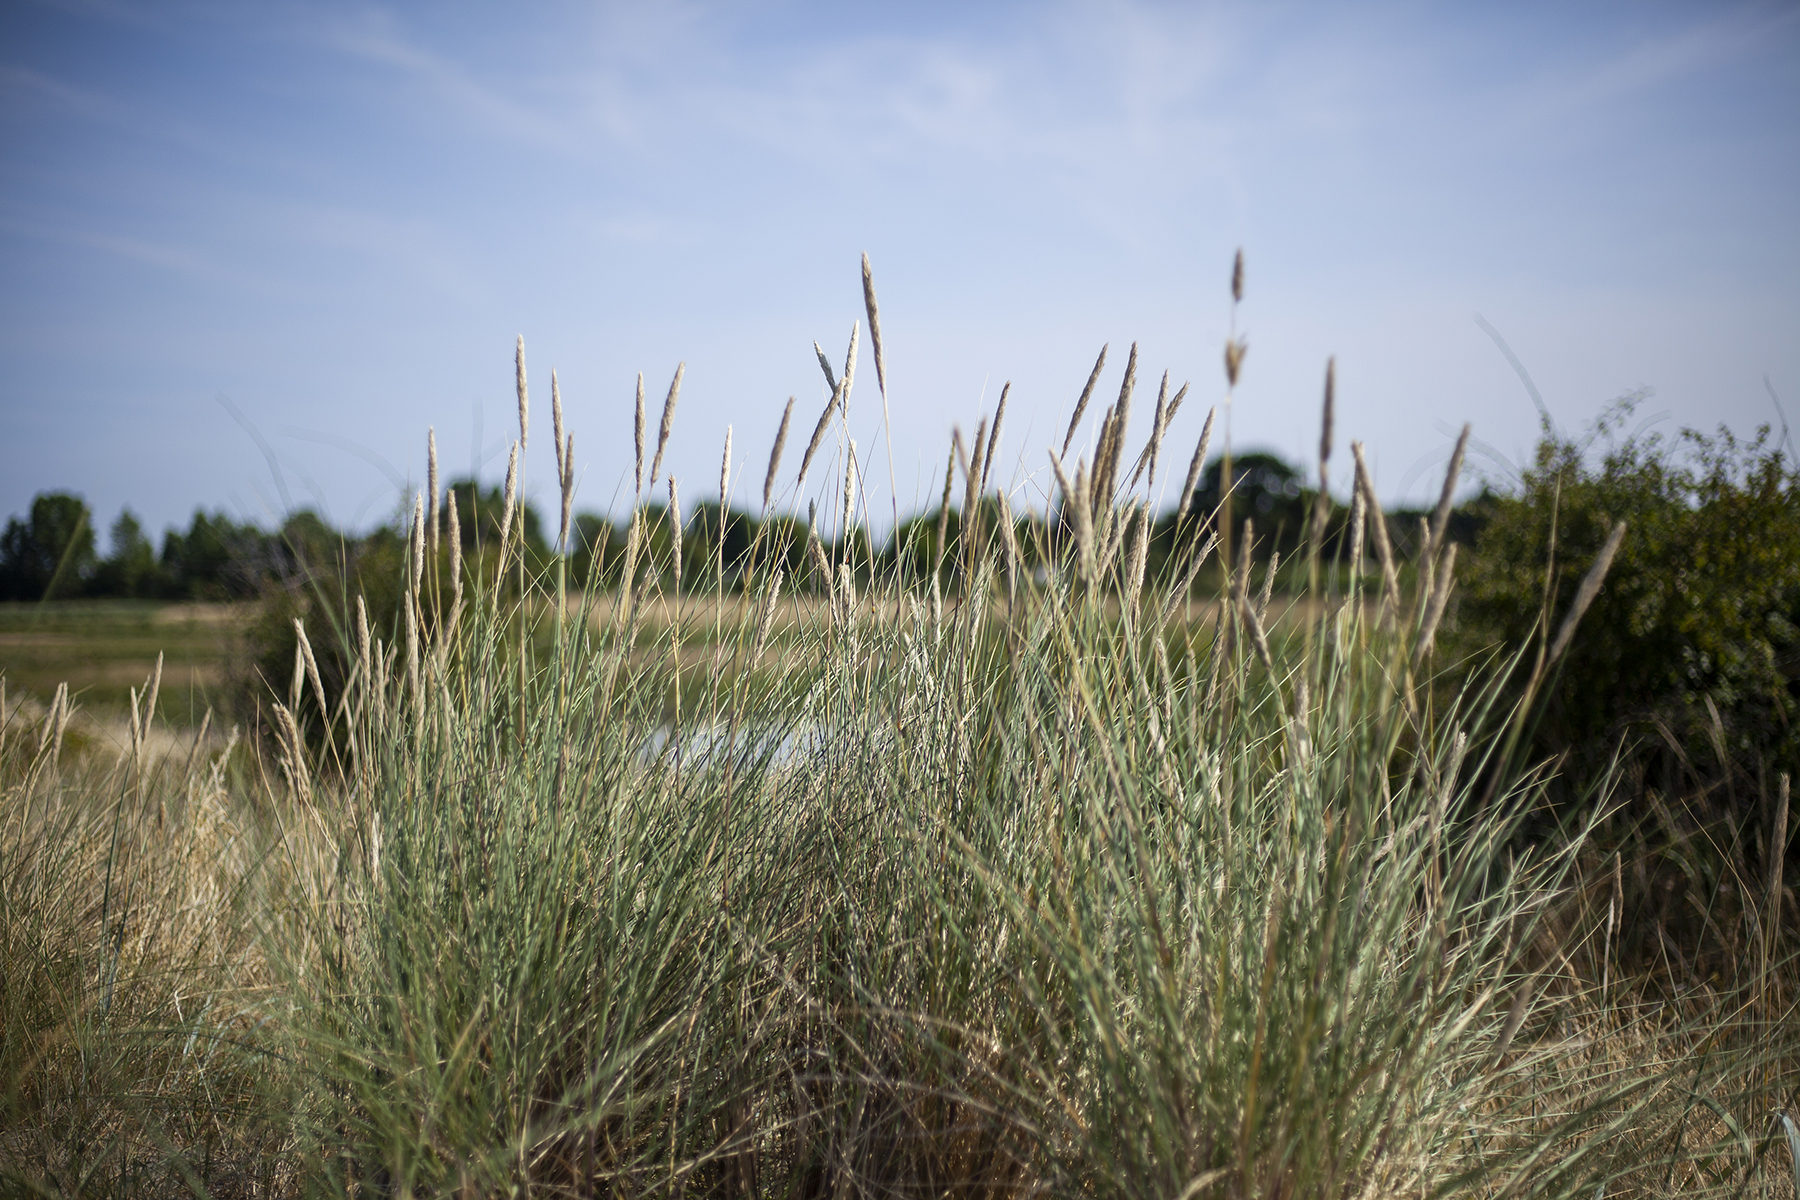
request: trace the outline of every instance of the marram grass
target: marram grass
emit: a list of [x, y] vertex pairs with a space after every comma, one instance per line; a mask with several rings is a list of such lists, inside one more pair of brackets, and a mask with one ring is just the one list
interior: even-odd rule
[[[1377, 517], [1378, 587], [1321, 587], [1302, 619], [1274, 625], [1241, 564], [1211, 623], [1169, 619], [1193, 573], [1142, 579], [1144, 518], [1106, 489], [1123, 459], [1123, 395], [1103, 462], [1078, 464], [1060, 499], [1075, 537], [1035, 535], [1052, 571], [1027, 571], [1016, 530], [963, 528], [957, 589], [834, 557], [855, 538], [810, 542], [821, 602], [777, 610], [783, 574], [752, 568], [748, 596], [669, 599], [634, 560], [619, 592], [557, 601], [558, 577], [500, 587], [525, 569], [514, 545], [470, 562], [469, 586], [446, 559], [407, 564], [406, 628], [313, 630], [265, 745], [152, 758], [59, 754], [64, 716], [13, 704], [0, 741], [0, 951], [6, 955], [0, 1169], [28, 1194], [1234, 1197], [1791, 1195], [1795, 1026], [1791, 944], [1766, 941], [1760, 1000], [1722, 992], [1653, 1006], [1622, 981], [1586, 978], [1598, 935], [1580, 828], [1534, 845], [1524, 835], [1541, 775], [1507, 760], [1520, 713], [1496, 711], [1494, 686], [1443, 698], [1429, 645], [1454, 560], [1426, 596], [1402, 596]], [[311, 649], [335, 642], [352, 667], [341, 695], [323, 695]], [[649, 476], [654, 488], [680, 384], [676, 374]], [[820, 429], [848, 399], [848, 366]]]

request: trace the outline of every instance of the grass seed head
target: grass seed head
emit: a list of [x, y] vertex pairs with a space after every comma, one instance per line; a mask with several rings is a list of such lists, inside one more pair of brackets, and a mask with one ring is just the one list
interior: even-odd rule
[[719, 491], [722, 521], [724, 516], [723, 511], [728, 503], [733, 431], [729, 423], [726, 430], [719, 477]]
[[657, 444], [653, 459], [650, 477], [650, 486], [654, 489], [672, 429], [672, 424], [686, 363], [679, 363], [666, 396], [660, 424]]
[[832, 394], [834, 402], [838, 394], [838, 382], [828, 357], [816, 339], [813, 343], [816, 356], [826, 380], [828, 389]]
[[1178, 518], [1185, 517], [1190, 508], [1205, 461], [1217, 411], [1215, 406], [1208, 413], [1185, 479], [1178, 511]]
[[1235, 254], [1231, 280], [1231, 292], [1234, 303], [1241, 302], [1243, 297], [1244, 271], [1244, 253], [1240, 247]]
[[762, 495], [763, 509], [767, 509], [771, 500], [773, 486], [785, 446], [795, 401], [795, 397], [790, 397], [785, 408], [771, 452]]
[[418, 593], [422, 586], [425, 563], [425, 521], [423, 492], [415, 495], [415, 507], [412, 520], [411, 537], [412, 578], [411, 584], [413, 593]]
[[1437, 507], [1433, 515], [1426, 552], [1427, 560], [1444, 549], [1445, 532], [1454, 501], [1454, 495], [1471, 433], [1471, 425], [1465, 422], [1457, 441], [1446, 474]]
[[1004, 385], [997, 406], [981, 471], [981, 488], [984, 492], [988, 485], [992, 465], [1009, 394], [1011, 385], [1008, 380]]
[[669, 503], [669, 520], [672, 548], [672, 560], [674, 588], [679, 593], [682, 573], [682, 546], [684, 526], [681, 513], [677, 483], [672, 475], [668, 481]]
[[842, 389], [834, 387], [832, 395], [820, 417], [804, 454], [796, 483], [797, 487], [803, 483], [811, 463], [821, 444], [842, 395]]
[[430, 551], [435, 557], [440, 543], [440, 522], [438, 505], [439, 485], [438, 458], [434, 427], [429, 427], [428, 432], [428, 492], [430, 499]]
[[1225, 343], [1224, 354], [1225, 369], [1229, 387], [1236, 388], [1242, 362], [1247, 352], [1247, 343], [1243, 338], [1229, 340]]
[[645, 428], [646, 421], [644, 380], [641, 372], [637, 374], [634, 431], [635, 462], [634, 479], [634, 495], [642, 495], [644, 482]]
[[1103, 346], [1081, 394], [1070, 421], [1063, 445], [1059, 453], [1060, 457], [1066, 457], [1081, 419], [1090, 400], [1105, 363], [1109, 343]]
[[885, 362], [882, 344], [876, 296], [872, 279], [872, 271], [868, 255], [864, 252], [861, 263], [862, 279], [866, 313], [870, 325], [872, 349], [878, 376], [878, 386], [885, 400], [887, 392], [885, 378]]
[[858, 351], [860, 322], [853, 322], [853, 327], [850, 335], [843, 373], [843, 398], [841, 404], [846, 412], [852, 386]]
[[520, 448], [526, 448], [528, 441], [529, 413], [528, 406], [528, 392], [524, 342], [522, 334], [517, 339], [515, 356], [516, 386], [520, 432]]
[[448, 489], [446, 495], [446, 506], [448, 521], [448, 536], [453, 595], [453, 607], [459, 605], [462, 597], [462, 554], [460, 522], [453, 489]]

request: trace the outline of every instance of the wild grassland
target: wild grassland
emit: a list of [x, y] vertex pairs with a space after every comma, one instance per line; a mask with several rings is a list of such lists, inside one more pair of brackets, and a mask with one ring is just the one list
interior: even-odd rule
[[[303, 643], [261, 743], [155, 755], [140, 733], [120, 756], [63, 751], [56, 712], [15, 704], [0, 735], [0, 952], [6, 956], [0, 1162], [13, 1186], [38, 1194], [945, 1196], [1791, 1196], [1800, 1042], [1793, 902], [1778, 867], [1744, 885], [1731, 930], [1755, 965], [1714, 980], [1617, 974], [1622, 864], [1596, 860], [1590, 829], [1609, 818], [1604, 771], [1580, 823], [1541, 837], [1542, 767], [1515, 754], [1524, 709], [1499, 705], [1502, 677], [1551, 672], [1536, 643], [1507, 649], [1463, 687], [1442, 686], [1431, 640], [1455, 556], [1429, 546], [1415, 586], [1395, 570], [1378, 515], [1355, 531], [1349, 563], [1309, 562], [1308, 618], [1277, 623], [1243, 552], [1204, 620], [1172, 619], [1189, 602], [1185, 563], [1144, 578], [1146, 518], [1130, 499], [1122, 435], [1062, 477], [1061, 520], [1032, 552], [1057, 568], [1034, 580], [1012, 525], [963, 531], [959, 576], [874, 571], [809, 538], [804, 552], [831, 584], [813, 602], [784, 602], [782, 574], [753, 568], [741, 598], [671, 606], [668, 577], [637, 570], [649, 530], [633, 522], [619, 592], [559, 606], [560, 578], [525, 576], [512, 525], [470, 566], [418, 508], [397, 625], [371, 630], [356, 606]], [[861, 524], [857, 463], [844, 440], [822, 509]], [[316, 664], [328, 643], [351, 667], [329, 692]], [[962, 458], [969, 497], [985, 492], [978, 438]], [[1542, 644], [1579, 621], [1579, 601], [1539, 633]]]

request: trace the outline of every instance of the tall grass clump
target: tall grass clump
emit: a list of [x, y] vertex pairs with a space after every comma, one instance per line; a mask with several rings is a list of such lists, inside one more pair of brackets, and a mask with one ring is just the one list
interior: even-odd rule
[[[1725, 994], [1650, 1006], [1625, 981], [1584, 977], [1596, 930], [1582, 823], [1540, 837], [1546, 770], [1522, 755], [1515, 681], [1550, 669], [1569, 637], [1510, 649], [1460, 688], [1444, 677], [1435, 646], [1455, 582], [1455, 549], [1429, 531], [1405, 587], [1359, 446], [1348, 554], [1326, 558], [1323, 496], [1306, 551], [1313, 588], [1276, 619], [1253, 525], [1238, 526], [1223, 589], [1203, 596], [1224, 515], [1188, 510], [1199, 467], [1187, 470], [1175, 554], [1149, 571], [1153, 516], [1144, 496], [1181, 397], [1162, 385], [1150, 445], [1126, 451], [1137, 352], [1090, 455], [1052, 454], [1045, 495], [990, 475], [1003, 410], [953, 440], [944, 495], [963, 485], [953, 539], [947, 498], [924, 554], [871, 555], [863, 462], [845, 428], [859, 332], [841, 374], [818, 352], [832, 394], [799, 470], [820, 467], [806, 522], [764, 523], [738, 572], [680, 553], [679, 501], [635, 508], [606, 593], [582, 592], [522, 554], [513, 469], [496, 540], [471, 553], [436, 529], [437, 494], [414, 503], [396, 622], [376, 624], [354, 598], [329, 627], [297, 629], [291, 681], [271, 702], [268, 744], [212, 760], [218, 803], [255, 829], [230, 852], [159, 809], [181, 773], [115, 792], [52, 757], [61, 732], [7, 762], [7, 812], [64, 813], [4, 827], [9, 963], [50, 963], [14, 931], [57, 926], [67, 962], [31, 1038], [8, 1036], [9, 1063], [153, 1128], [167, 1183], [212, 1194], [503, 1195], [1563, 1196], [1781, 1193], [1796, 1071], [1791, 1021], [1743, 1025]], [[74, 916], [67, 896], [106, 875], [101, 827], [125, 829], [162, 882], [220, 878], [224, 900], [198, 909], [171, 894], [149, 911], [187, 950], [166, 976], [135, 967], [129, 1037], [109, 1078], [76, 1077], [77, 1046], [110, 1046], [91, 1018], [113, 925]], [[37, 1083], [13, 1091], [6, 1170], [47, 1195], [99, 1188], [38, 1170], [38, 1151], [70, 1144], [51, 1097]], [[169, 1064], [181, 1039], [209, 1044], [238, 1090], [206, 1111], [232, 1146], [179, 1117], [203, 1091]], [[642, 387], [635, 412], [638, 499], [655, 496], [682, 376], [676, 371], [646, 480]], [[555, 437], [566, 549], [573, 450], [557, 404]], [[888, 382], [872, 278], [864, 266], [865, 307], [884, 407]], [[729, 433], [718, 493], [694, 520], [727, 519], [734, 486]], [[1557, 627], [1572, 632], [1606, 574], [1596, 561]], [[1763, 976], [1792, 978], [1792, 940], [1775, 940]], [[173, 1012], [201, 981], [230, 1004]], [[522, 451], [529, 407], [522, 342], [517, 365]], [[1320, 474], [1332, 450], [1329, 387]], [[762, 494], [778, 495], [778, 446]]]

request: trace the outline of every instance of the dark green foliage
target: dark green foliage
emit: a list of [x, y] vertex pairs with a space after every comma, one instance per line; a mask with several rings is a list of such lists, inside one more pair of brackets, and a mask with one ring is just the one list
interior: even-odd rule
[[[462, 543], [464, 550], [491, 549], [497, 545], [504, 513], [504, 493], [498, 484], [483, 489], [478, 481], [465, 478], [452, 481], [448, 486], [449, 495], [454, 496]], [[539, 561], [547, 559], [551, 550], [543, 532], [543, 521], [536, 508], [529, 504], [518, 504], [513, 519], [522, 522], [524, 539], [529, 556]], [[448, 499], [440, 516], [443, 536], [448, 537]]]
[[112, 524], [110, 536], [111, 555], [97, 566], [90, 588], [93, 595], [137, 599], [152, 598], [161, 595], [166, 585], [152, 544], [144, 534], [140, 522], [127, 507]]
[[1743, 442], [1722, 427], [1715, 436], [1687, 429], [1671, 440], [1656, 434], [1611, 440], [1631, 409], [1623, 404], [1606, 414], [1584, 442], [1547, 433], [1516, 494], [1482, 498], [1489, 515], [1466, 577], [1460, 614], [1465, 645], [1517, 644], [1536, 630], [1551, 635], [1616, 519], [1629, 523], [1622, 547], [1548, 697], [1538, 730], [1539, 750], [1598, 756], [1618, 736], [1654, 734], [1659, 723], [1691, 758], [1710, 749], [1725, 770], [1800, 769], [1800, 739], [1795, 728], [1800, 610], [1800, 475], [1765, 427]]
[[62, 491], [36, 495], [27, 521], [11, 517], [0, 540], [0, 599], [31, 600], [80, 595], [96, 564], [91, 512], [79, 496]]

